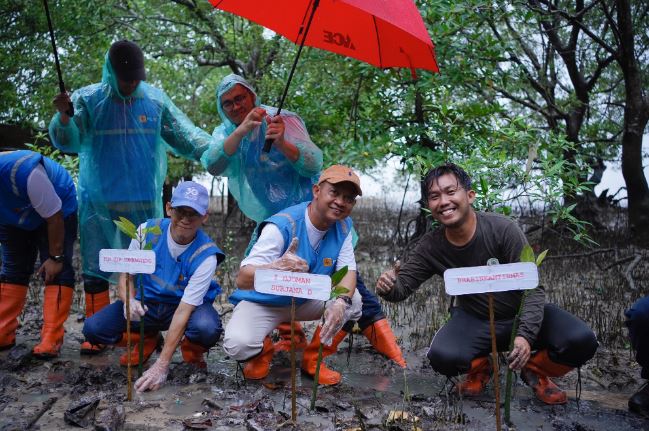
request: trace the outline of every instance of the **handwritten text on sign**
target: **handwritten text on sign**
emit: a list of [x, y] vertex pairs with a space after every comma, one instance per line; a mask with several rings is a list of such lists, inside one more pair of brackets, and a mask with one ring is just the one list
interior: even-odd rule
[[135, 250], [113, 249], [101, 249], [99, 255], [100, 270], [107, 272], [124, 272], [133, 274], [140, 273], [150, 274], [155, 272], [156, 261], [156, 257], [154, 252], [150, 250]]
[[446, 292], [450, 295], [458, 295], [516, 290], [531, 289], [537, 287], [539, 278], [537, 266], [531, 262], [522, 262], [518, 263], [448, 269], [444, 273], [444, 277]]
[[285, 296], [321, 300], [329, 300], [331, 289], [331, 280], [329, 276], [324, 275], [284, 271], [265, 269], [256, 269], [255, 274], [254, 287], [257, 292]]

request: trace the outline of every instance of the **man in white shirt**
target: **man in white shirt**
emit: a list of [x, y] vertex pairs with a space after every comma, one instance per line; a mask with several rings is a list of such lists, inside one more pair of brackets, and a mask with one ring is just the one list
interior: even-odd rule
[[[191, 181], [179, 183], [173, 193], [171, 201], [166, 205], [166, 213], [171, 218], [150, 220], [138, 227], [138, 240], [132, 240], [129, 249], [151, 248], [156, 253], [156, 269], [154, 273], [139, 275], [144, 294], [143, 299], [133, 274], [121, 274], [118, 290], [119, 300], [90, 317], [84, 325], [84, 334], [91, 343], [116, 344], [126, 339], [126, 295], [129, 295], [131, 325], [132, 331], [139, 331], [140, 321], [147, 332], [145, 339], [145, 361], [151, 355], [155, 347], [159, 331], [168, 331], [164, 346], [157, 360], [135, 384], [136, 391], [156, 390], [165, 382], [172, 356], [182, 339], [181, 350], [184, 361], [205, 368], [203, 353], [216, 344], [222, 332], [220, 317], [212, 304], [221, 287], [212, 278], [218, 265], [224, 258], [224, 254], [200, 228], [207, 221], [208, 191], [201, 185]], [[138, 354], [131, 351], [131, 358], [137, 362]], [[132, 333], [132, 340], [139, 338]]]
[[[318, 347], [323, 343], [323, 357], [331, 355], [347, 333], [340, 330], [347, 321], [359, 319], [361, 312], [361, 299], [356, 289], [356, 265], [352, 244], [352, 222], [349, 216], [358, 196], [362, 194], [359, 177], [349, 168], [338, 164], [324, 170], [313, 190], [313, 199], [282, 210], [259, 225], [258, 239], [250, 253], [242, 262], [236, 282], [238, 288], [229, 299], [236, 305], [225, 331], [223, 347], [227, 354], [235, 360], [247, 362], [244, 368], [244, 376], [248, 379], [260, 379], [268, 375], [274, 351], [273, 344], [268, 335], [279, 323], [290, 321], [291, 297], [260, 293], [253, 290], [255, 270], [263, 268], [330, 275], [347, 265], [348, 271], [340, 284], [349, 290], [337, 298], [327, 302], [297, 298], [295, 318], [301, 321], [320, 319], [324, 315], [323, 324], [317, 328], [311, 342], [304, 351], [301, 368], [309, 375], [315, 375]], [[340, 373], [329, 369], [322, 362], [319, 377], [319, 383], [330, 385], [340, 383]]]
[[12, 347], [15, 343], [16, 330], [18, 326], [18, 318], [24, 306], [30, 277], [34, 271], [35, 258], [40, 255], [39, 275], [43, 276], [45, 287], [43, 295], [43, 324], [40, 343], [33, 348], [34, 356], [45, 359], [58, 356], [64, 337], [64, 323], [68, 317], [73, 295], [75, 276], [72, 264], [73, 247], [77, 231], [77, 213], [76, 190], [70, 175], [62, 166], [36, 152], [23, 150], [0, 153], [0, 240], [2, 244], [2, 268], [0, 274], [0, 350]]

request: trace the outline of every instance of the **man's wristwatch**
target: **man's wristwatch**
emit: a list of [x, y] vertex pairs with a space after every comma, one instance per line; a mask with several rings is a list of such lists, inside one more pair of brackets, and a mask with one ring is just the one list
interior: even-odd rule
[[61, 263], [64, 261], [65, 257], [64, 255], [51, 255], [49, 258], [55, 262], [57, 263]]
[[348, 296], [344, 295], [341, 295], [336, 298], [342, 300], [346, 303], [346, 307], [348, 308], [351, 307], [352, 303], [352, 298]]

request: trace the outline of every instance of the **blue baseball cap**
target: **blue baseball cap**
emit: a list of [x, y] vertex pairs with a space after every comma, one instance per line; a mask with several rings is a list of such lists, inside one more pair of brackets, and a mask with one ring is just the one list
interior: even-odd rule
[[184, 206], [192, 208], [202, 215], [206, 215], [209, 205], [209, 199], [207, 190], [204, 186], [192, 181], [185, 181], [179, 183], [174, 190], [172, 196], [170, 204], [174, 208]]

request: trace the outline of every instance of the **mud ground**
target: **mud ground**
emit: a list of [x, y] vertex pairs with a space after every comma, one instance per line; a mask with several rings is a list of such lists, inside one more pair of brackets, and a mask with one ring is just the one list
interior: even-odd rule
[[[424, 356], [433, 333], [443, 322], [448, 303], [437, 280], [424, 286], [409, 302], [384, 307], [402, 346], [409, 367], [404, 371], [375, 352], [361, 333], [347, 338], [327, 363], [343, 374], [342, 384], [332, 387], [320, 387], [315, 411], [309, 409], [313, 380], [299, 371], [299, 351], [297, 378], [297, 425], [291, 424], [290, 359], [286, 352], [276, 353], [270, 375], [261, 382], [245, 382], [236, 363], [225, 356], [220, 344], [210, 351], [207, 370], [200, 370], [184, 364], [178, 352], [174, 357], [167, 384], [158, 392], [139, 394], [133, 392], [133, 401], [126, 401], [126, 370], [117, 364], [123, 349], [114, 348], [94, 357], [79, 357], [83, 316], [82, 288], [78, 286], [71, 314], [65, 325], [66, 335], [60, 358], [47, 361], [33, 359], [29, 352], [38, 341], [41, 322], [41, 293], [37, 282], [32, 286], [17, 335], [17, 347], [0, 353], [0, 430], [38, 429], [163, 430], [205, 429], [214, 430], [478, 430], [495, 429], [493, 387], [478, 399], [460, 399], [448, 394], [453, 384], [433, 371]], [[574, 371], [555, 381], [568, 392], [569, 402], [564, 406], [545, 406], [535, 399], [530, 389], [517, 379], [512, 406], [512, 430], [649, 430], [649, 421], [627, 412], [627, 399], [641, 384], [639, 369], [625, 341], [621, 312], [636, 298], [648, 292], [646, 262], [632, 269], [633, 287], [624, 281], [628, 263], [624, 257], [647, 251], [629, 245], [615, 246], [615, 252], [587, 255], [590, 251], [555, 240], [551, 249], [556, 258], [548, 260], [541, 273], [550, 300], [577, 314], [593, 326], [602, 344], [596, 356], [578, 372]], [[393, 257], [391, 245], [362, 231], [361, 236], [369, 239], [359, 250], [357, 257], [368, 286], [372, 286], [380, 272]], [[249, 234], [245, 227], [235, 226], [227, 230], [214, 227], [213, 236], [231, 250], [230, 256], [240, 255]], [[235, 257], [221, 267], [222, 284], [227, 288], [232, 279], [228, 273], [239, 261]], [[230, 306], [220, 299], [216, 306], [227, 324]], [[390, 420], [391, 411], [407, 411], [406, 420]], [[618, 237], [600, 242], [601, 249], [621, 242]], [[378, 222], [370, 220], [367, 224], [376, 233]], [[373, 210], [373, 216], [384, 221], [387, 217]], [[307, 333], [312, 334], [314, 324], [306, 324]], [[541, 245], [547, 249], [548, 239], [540, 238]], [[581, 394], [577, 400], [578, 380], [581, 384]], [[627, 263], [606, 268], [619, 260]], [[563, 255], [580, 255], [572, 258], [559, 258]]]

